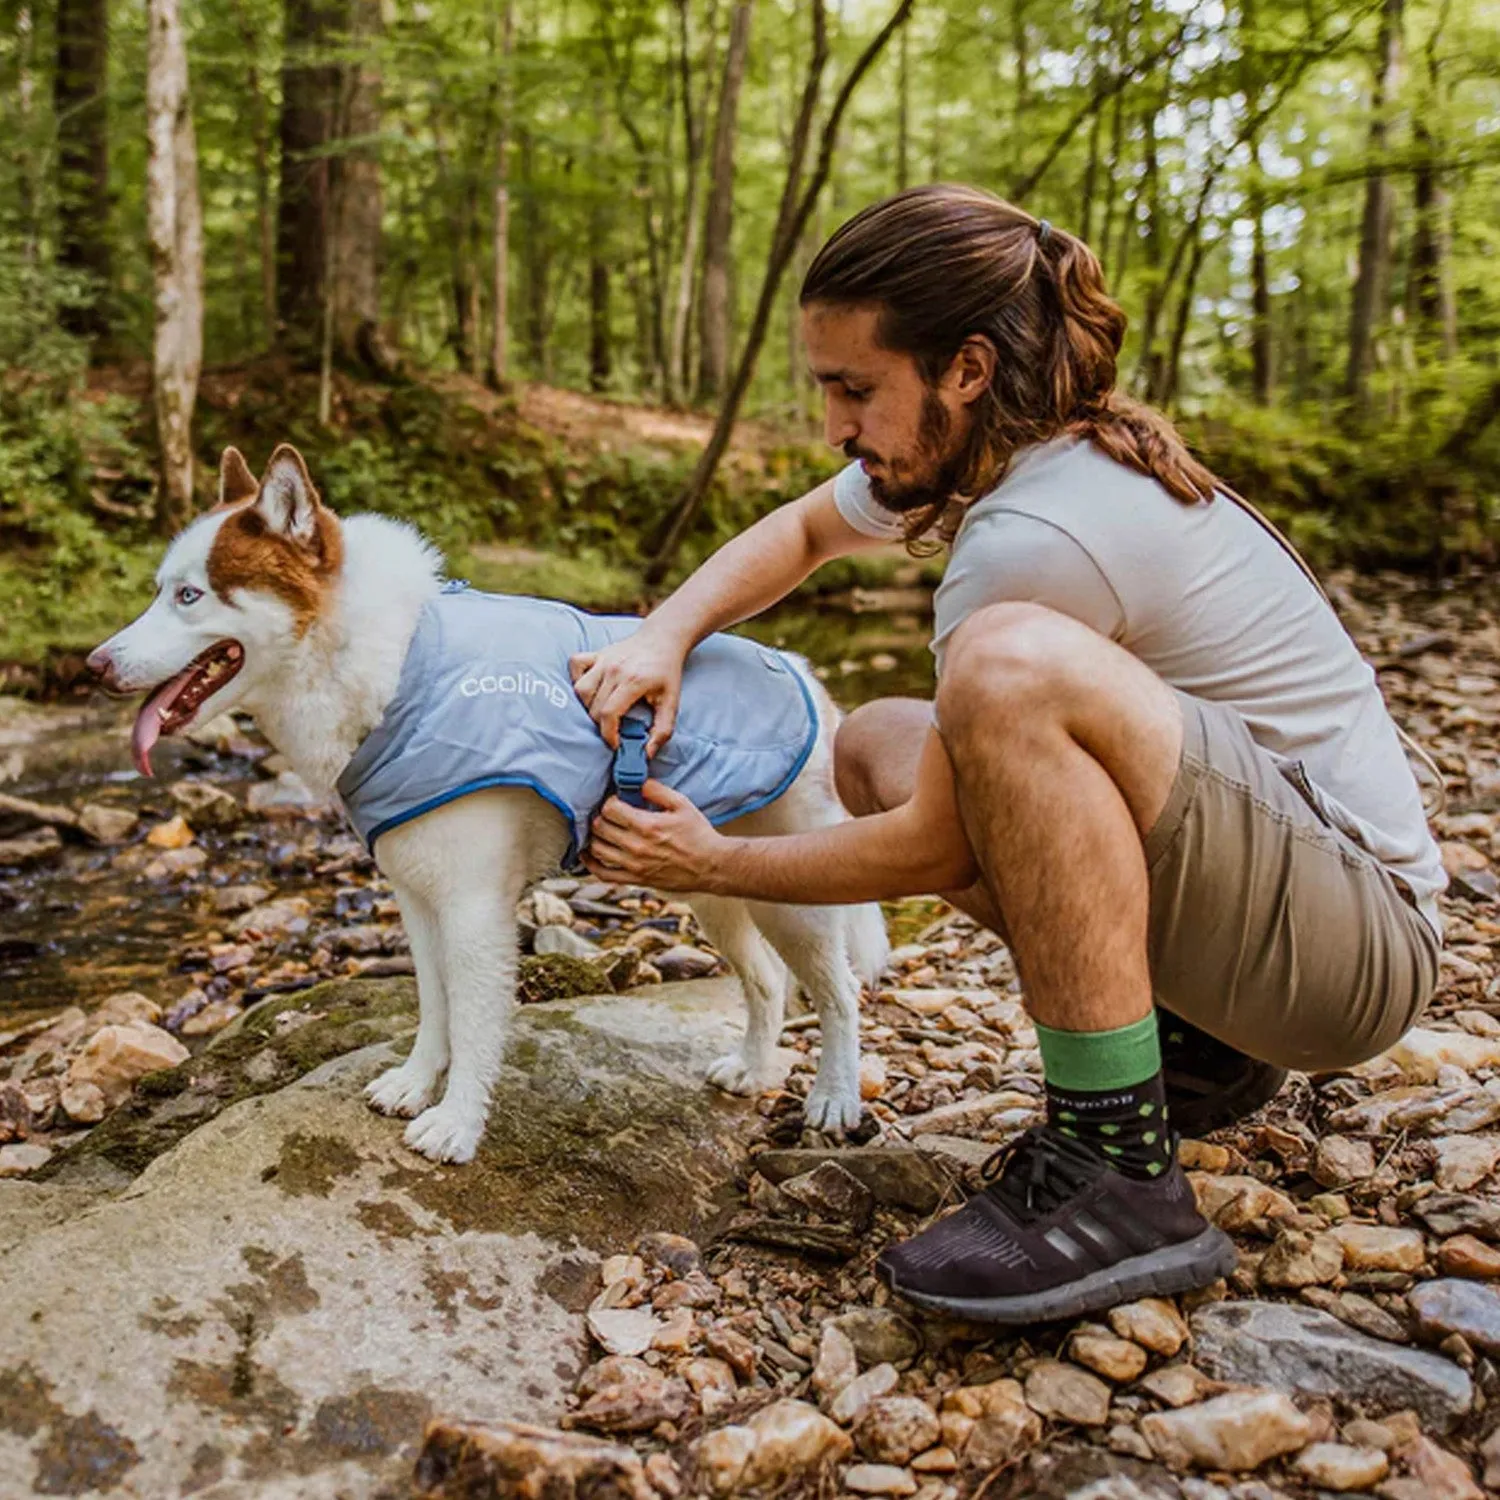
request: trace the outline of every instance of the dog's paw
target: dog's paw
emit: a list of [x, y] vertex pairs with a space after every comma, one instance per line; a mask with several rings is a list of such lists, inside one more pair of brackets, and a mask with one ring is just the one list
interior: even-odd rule
[[776, 1060], [765, 1063], [754, 1062], [737, 1053], [720, 1058], [710, 1066], [707, 1075], [708, 1082], [728, 1093], [743, 1097], [752, 1097], [780, 1087], [786, 1079], [786, 1069]]
[[432, 1102], [440, 1074], [426, 1069], [413, 1069], [409, 1062], [385, 1071], [365, 1087], [365, 1096], [371, 1106], [383, 1114], [405, 1118], [417, 1116]]
[[472, 1160], [483, 1134], [485, 1121], [482, 1113], [459, 1109], [444, 1102], [425, 1111], [407, 1127], [404, 1138], [409, 1147], [435, 1161], [463, 1164]]
[[840, 1132], [852, 1130], [861, 1122], [862, 1106], [857, 1089], [848, 1091], [815, 1083], [807, 1098], [804, 1108], [804, 1122], [809, 1129], [824, 1132]]

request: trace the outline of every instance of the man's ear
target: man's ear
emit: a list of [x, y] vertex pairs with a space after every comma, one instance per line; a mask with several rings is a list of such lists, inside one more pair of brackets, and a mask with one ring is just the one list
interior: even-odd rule
[[232, 446], [226, 448], [221, 457], [217, 503], [219, 507], [233, 506], [256, 496], [260, 486], [239, 450]]
[[998, 353], [992, 341], [984, 334], [971, 334], [964, 341], [951, 363], [946, 377], [956, 395], [965, 405], [977, 400], [991, 386], [998, 363]]
[[316, 534], [320, 499], [301, 456], [293, 446], [282, 444], [273, 454], [260, 486], [255, 508], [269, 530], [299, 544], [311, 542]]

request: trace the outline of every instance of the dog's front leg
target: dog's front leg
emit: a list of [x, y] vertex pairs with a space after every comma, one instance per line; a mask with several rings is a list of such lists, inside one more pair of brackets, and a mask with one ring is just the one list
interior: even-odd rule
[[480, 889], [454, 893], [436, 914], [447, 1005], [449, 1065], [447, 1087], [442, 1101], [417, 1117], [405, 1131], [407, 1145], [435, 1160], [462, 1163], [472, 1160], [485, 1128], [491, 1091], [499, 1074], [514, 997], [518, 954], [514, 907], [499, 892]]
[[410, 1118], [425, 1110], [436, 1097], [438, 1085], [449, 1059], [448, 1005], [441, 961], [440, 936], [436, 919], [424, 900], [412, 890], [397, 885], [395, 893], [409, 940], [418, 983], [420, 1012], [419, 1027], [412, 1051], [404, 1062], [377, 1077], [366, 1087], [366, 1095], [373, 1107], [386, 1114]]

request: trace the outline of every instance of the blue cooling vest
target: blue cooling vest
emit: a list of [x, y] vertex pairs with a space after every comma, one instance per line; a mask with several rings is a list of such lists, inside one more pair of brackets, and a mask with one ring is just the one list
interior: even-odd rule
[[[451, 585], [425, 606], [404, 662], [395, 696], [339, 777], [337, 790], [359, 834], [370, 847], [387, 830], [464, 795], [499, 785], [529, 787], [562, 813], [569, 828], [568, 866], [588, 842], [590, 820], [613, 791], [613, 755], [570, 683], [569, 656], [602, 648], [633, 633], [642, 622], [636, 617], [596, 616], [557, 602], [488, 594]], [[715, 825], [749, 813], [782, 796], [806, 762], [817, 735], [817, 717], [809, 687], [788, 657], [743, 638], [717, 634], [701, 643], [687, 658], [677, 726], [649, 769], [652, 775], [688, 797]]]

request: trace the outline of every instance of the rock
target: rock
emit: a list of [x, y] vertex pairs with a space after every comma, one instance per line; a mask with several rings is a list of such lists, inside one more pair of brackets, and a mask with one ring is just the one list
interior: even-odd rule
[[1465, 1032], [1448, 1032], [1415, 1026], [1381, 1056], [1396, 1064], [1407, 1078], [1416, 1083], [1430, 1083], [1437, 1081], [1440, 1067], [1455, 1066], [1469, 1073], [1500, 1065], [1500, 1038], [1474, 1036]]
[[831, 1403], [858, 1376], [858, 1363], [853, 1344], [843, 1332], [829, 1321], [823, 1327], [816, 1361], [811, 1376], [812, 1386], [825, 1404]]
[[1135, 1428], [1123, 1423], [1119, 1423], [1110, 1428], [1105, 1438], [1106, 1443], [1112, 1452], [1148, 1461], [1154, 1459], [1154, 1452], [1142, 1434]]
[[701, 1250], [694, 1241], [681, 1235], [657, 1231], [645, 1235], [637, 1242], [636, 1251], [647, 1263], [662, 1267], [675, 1277], [686, 1278], [701, 1267]]
[[134, 810], [95, 803], [87, 803], [78, 808], [78, 828], [97, 843], [111, 845], [125, 842], [134, 831], [139, 821], [138, 815]]
[[848, 1225], [859, 1232], [867, 1228], [873, 1214], [873, 1197], [869, 1189], [836, 1162], [828, 1161], [808, 1173], [785, 1179], [780, 1185], [780, 1190], [795, 1202], [827, 1219]]
[[264, 937], [300, 934], [308, 929], [313, 906], [306, 897], [280, 897], [244, 912], [230, 926], [230, 932], [235, 938], [254, 933]]
[[1372, 1176], [1376, 1168], [1374, 1148], [1370, 1142], [1333, 1134], [1319, 1140], [1312, 1166], [1312, 1176], [1322, 1186], [1328, 1188], [1341, 1188]]
[[690, 1309], [683, 1307], [670, 1312], [652, 1339], [651, 1348], [670, 1353], [684, 1353], [691, 1345], [696, 1334], [696, 1322]]
[[1178, 1160], [1184, 1170], [1194, 1169], [1217, 1173], [1225, 1172], [1233, 1158], [1227, 1148], [1211, 1143], [1185, 1138], [1179, 1142]]
[[1159, 1459], [1176, 1469], [1196, 1467], [1234, 1472], [1252, 1470], [1271, 1459], [1304, 1447], [1315, 1429], [1312, 1421], [1295, 1407], [1288, 1397], [1275, 1391], [1231, 1392], [1203, 1403], [1164, 1413], [1153, 1413], [1142, 1419], [1141, 1430]]
[[72, 1080], [66, 1080], [58, 1097], [61, 1108], [70, 1120], [79, 1124], [94, 1124], [103, 1119], [109, 1108], [104, 1092], [97, 1083]]
[[31, 1133], [33, 1121], [31, 1107], [21, 1088], [13, 1083], [0, 1084], [0, 1144], [24, 1139]]
[[608, 1353], [621, 1355], [639, 1355], [648, 1350], [662, 1325], [649, 1308], [619, 1309], [589, 1309], [586, 1321], [590, 1333]]
[[653, 964], [664, 980], [671, 981], [706, 977], [716, 972], [719, 966], [719, 959], [714, 955], [687, 945], [675, 945], [654, 956]]
[[1292, 1468], [1311, 1484], [1327, 1490], [1346, 1491], [1367, 1489], [1385, 1477], [1389, 1469], [1389, 1461], [1382, 1449], [1371, 1447], [1354, 1447], [1332, 1442], [1316, 1442], [1304, 1449], [1293, 1462]]
[[941, 1431], [937, 1416], [925, 1402], [913, 1396], [887, 1396], [871, 1401], [858, 1425], [855, 1438], [861, 1454], [879, 1463], [902, 1465], [939, 1442]]
[[1086, 1426], [1102, 1426], [1109, 1419], [1110, 1389], [1094, 1376], [1061, 1361], [1043, 1360], [1032, 1367], [1026, 1377], [1024, 1389], [1026, 1402], [1041, 1416]]
[[848, 1383], [830, 1405], [830, 1416], [847, 1427], [857, 1425], [873, 1402], [893, 1392], [899, 1381], [898, 1373], [891, 1364], [880, 1364], [863, 1373]]
[[669, 1500], [678, 1500], [683, 1491], [683, 1482], [680, 1472], [671, 1456], [663, 1452], [656, 1452], [647, 1457], [644, 1465], [647, 1478], [655, 1490]]
[[858, 1073], [860, 1098], [867, 1102], [878, 1099], [885, 1090], [887, 1079], [887, 1070], [884, 1057], [879, 1052], [868, 1052], [861, 1055]]
[[208, 1003], [183, 1020], [179, 1028], [180, 1035], [194, 1037], [210, 1035], [223, 1029], [237, 1020], [242, 1013], [240, 1006], [229, 1000], [219, 1000]]
[[69, 1084], [92, 1083], [99, 1088], [111, 1110], [127, 1097], [137, 1080], [151, 1072], [176, 1066], [189, 1056], [188, 1049], [167, 1031], [145, 1022], [134, 1022], [127, 1025], [106, 1025], [93, 1035], [71, 1064], [67, 1075]]
[[520, 964], [517, 991], [518, 1003], [528, 1005], [611, 993], [607, 974], [599, 963], [558, 954], [547, 955], [522, 957]]
[[783, 1400], [761, 1409], [746, 1423], [756, 1440], [740, 1481], [744, 1487], [778, 1484], [795, 1477], [816, 1472], [824, 1463], [842, 1460], [852, 1450], [851, 1438], [812, 1405], [794, 1400]]
[[1367, 1418], [1355, 1418], [1342, 1428], [1340, 1435], [1346, 1446], [1373, 1448], [1388, 1455], [1418, 1434], [1415, 1430], [1410, 1434], [1397, 1433], [1389, 1423], [1378, 1422]]
[[533, 952], [538, 955], [562, 955], [573, 958], [589, 960], [598, 959], [603, 951], [597, 945], [570, 928], [559, 925], [550, 925], [537, 928], [533, 943]]
[[1500, 1244], [1500, 1203], [1469, 1195], [1434, 1193], [1418, 1201], [1410, 1211], [1434, 1234], [1444, 1238], [1461, 1233], [1470, 1233], [1483, 1240]]
[[959, 1466], [957, 1456], [952, 1450], [944, 1446], [938, 1446], [916, 1456], [909, 1467], [919, 1473], [955, 1473]]
[[0, 868], [24, 869], [48, 862], [60, 856], [62, 851], [62, 838], [55, 828], [48, 825], [14, 838], [0, 840]]
[[686, 1386], [645, 1366], [645, 1375], [635, 1375], [599, 1386], [570, 1417], [569, 1425], [581, 1426], [608, 1433], [630, 1433], [650, 1431], [663, 1421], [682, 1422], [692, 1409], [692, 1401]]
[[1336, 1293], [1325, 1287], [1307, 1287], [1302, 1290], [1302, 1299], [1311, 1306], [1329, 1314], [1349, 1326], [1375, 1338], [1401, 1344], [1410, 1343], [1410, 1334], [1405, 1324], [1386, 1309], [1362, 1294], [1347, 1291]]
[[1484, 1463], [1483, 1482], [1492, 1492], [1500, 1489], [1500, 1426], [1497, 1426], [1483, 1443], [1480, 1452]]
[[49, 1147], [33, 1142], [19, 1142], [0, 1146], [0, 1178], [7, 1178], [25, 1176], [37, 1170], [48, 1162], [54, 1154]]
[[96, 1029], [109, 1024], [127, 1025], [138, 1022], [143, 1022], [154, 1026], [159, 1024], [162, 1018], [161, 1008], [150, 998], [138, 992], [126, 991], [109, 994], [94, 1010], [90, 1018], [91, 1026]]
[[[1475, 1481], [1468, 1464], [1457, 1455], [1444, 1450], [1426, 1436], [1420, 1436], [1400, 1450], [1397, 1457], [1410, 1473], [1412, 1489], [1409, 1496], [1403, 1491], [1394, 1500], [1486, 1500]], [[1382, 1493], [1388, 1493], [1393, 1486], [1382, 1486]]]
[[[427, 1425], [416, 1467], [415, 1482], [419, 1494], [431, 1497], [462, 1494], [519, 1495], [526, 1493], [551, 1496], [606, 1495], [613, 1500], [658, 1500], [639, 1458], [630, 1448], [579, 1435], [509, 1421], [467, 1422], [436, 1420]], [[353, 1434], [352, 1456], [367, 1454], [380, 1435], [360, 1429]], [[524, 1476], [526, 1489], [520, 1487], [517, 1476]]]
[[753, 1344], [741, 1334], [732, 1329], [719, 1325], [707, 1329], [703, 1341], [708, 1352], [728, 1364], [740, 1379], [748, 1381], [753, 1377], [758, 1360], [758, 1352]]
[[846, 1490], [858, 1494], [905, 1496], [915, 1494], [918, 1486], [914, 1476], [904, 1468], [886, 1464], [863, 1463], [849, 1466], [843, 1477], [843, 1485]]
[[827, 1161], [833, 1161], [869, 1189], [877, 1203], [923, 1214], [931, 1213], [947, 1198], [956, 1175], [928, 1153], [915, 1148], [883, 1145], [832, 1150], [797, 1149], [765, 1151], [756, 1158], [756, 1169], [773, 1184], [810, 1171]]
[[[1010, 1462], [1040, 1442], [1043, 1434], [1043, 1421], [1026, 1402], [1020, 1383], [1005, 1378], [983, 1387], [969, 1388], [961, 1394], [976, 1398], [977, 1413], [963, 1417], [972, 1424], [965, 1441], [959, 1444], [969, 1465], [983, 1473]], [[946, 1424], [947, 1418], [961, 1413], [944, 1413], [944, 1439], [951, 1442]]]
[[680, 1372], [690, 1388], [697, 1396], [705, 1418], [711, 1418], [719, 1411], [733, 1404], [737, 1396], [738, 1388], [734, 1373], [726, 1363], [716, 1358], [698, 1357], [686, 1361], [680, 1368]]
[[195, 841], [195, 832], [183, 817], [179, 815], [155, 825], [148, 831], [146, 841], [150, 846], [168, 851], [184, 849]]
[[1464, 1192], [1476, 1186], [1492, 1173], [1500, 1162], [1500, 1136], [1451, 1136], [1439, 1139], [1434, 1144], [1437, 1155], [1434, 1177], [1437, 1186], [1445, 1191]]
[[757, 1442], [757, 1434], [745, 1426], [726, 1426], [709, 1433], [699, 1443], [696, 1452], [697, 1472], [711, 1493], [723, 1495], [731, 1493], [737, 1489]]
[[192, 827], [200, 829], [229, 829], [241, 822], [244, 816], [244, 810], [233, 796], [223, 789], [201, 781], [184, 780], [172, 784], [168, 789], [170, 795]]
[[886, 1308], [859, 1307], [832, 1320], [849, 1339], [862, 1366], [884, 1363], [900, 1366], [917, 1357], [923, 1349], [922, 1336], [906, 1318]]
[[1378, 1270], [1404, 1272], [1415, 1272], [1421, 1270], [1426, 1258], [1424, 1238], [1420, 1231], [1385, 1226], [1345, 1223], [1336, 1226], [1327, 1234], [1342, 1247], [1344, 1268], [1350, 1270]]
[[1200, 1211], [1217, 1226], [1228, 1231], [1241, 1230], [1258, 1220], [1289, 1216], [1296, 1212], [1296, 1206], [1288, 1197], [1251, 1176], [1218, 1176], [1193, 1172], [1190, 1177]]
[[1338, 1275], [1343, 1266], [1344, 1249], [1331, 1233], [1311, 1233], [1303, 1230], [1283, 1229], [1260, 1263], [1258, 1276], [1262, 1285], [1283, 1290], [1327, 1283]]
[[1116, 1337], [1098, 1328], [1076, 1330], [1068, 1344], [1069, 1357], [1086, 1368], [1114, 1382], [1128, 1382], [1136, 1379], [1146, 1367], [1147, 1352], [1134, 1342]]
[[1490, 1354], [1500, 1354], [1500, 1291], [1465, 1280], [1446, 1278], [1421, 1283], [1408, 1294], [1408, 1305], [1422, 1334], [1435, 1340], [1458, 1333], [1474, 1348]]
[[1220, 1383], [1212, 1380], [1191, 1364], [1177, 1364], [1163, 1367], [1149, 1373], [1140, 1380], [1140, 1388], [1165, 1404], [1174, 1408], [1190, 1405], [1222, 1392], [1223, 1388]]
[[1412, 1406], [1432, 1429], [1444, 1432], [1471, 1409], [1474, 1389], [1466, 1373], [1442, 1357], [1385, 1343], [1353, 1330], [1321, 1311], [1294, 1305], [1249, 1301], [1220, 1303], [1199, 1309], [1192, 1317], [1195, 1362], [1211, 1377], [1229, 1382], [1270, 1387], [1294, 1394], [1345, 1399], [1380, 1411]]
[[144, 866], [141, 871], [142, 877], [150, 881], [166, 880], [174, 877], [191, 876], [208, 863], [208, 856], [205, 850], [195, 845], [167, 851]]
[[1148, 1298], [1114, 1307], [1108, 1314], [1108, 1320], [1116, 1335], [1141, 1345], [1150, 1351], [1169, 1358], [1177, 1353], [1189, 1336], [1189, 1328], [1173, 1303], [1157, 1298]]
[[539, 932], [551, 925], [571, 930], [574, 920], [573, 910], [567, 901], [561, 896], [545, 889], [539, 888], [533, 891], [530, 898], [534, 920]]
[[287, 769], [280, 772], [274, 780], [261, 782], [251, 787], [246, 797], [246, 809], [252, 814], [263, 817], [316, 816], [331, 810], [332, 803], [316, 795], [294, 771]]
[[210, 894], [211, 909], [217, 914], [231, 916], [247, 911], [270, 900], [275, 895], [271, 887], [251, 883], [226, 886], [213, 890]]
[[1471, 1235], [1459, 1235], [1444, 1241], [1438, 1251], [1438, 1262], [1441, 1269], [1449, 1275], [1470, 1277], [1482, 1279], [1500, 1277], [1500, 1248], [1488, 1245]]

